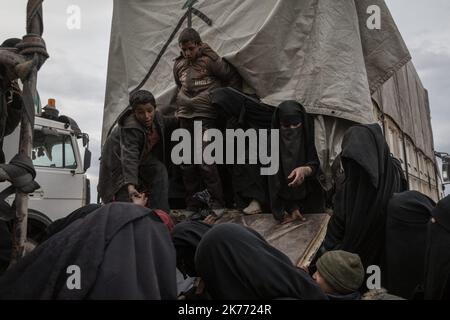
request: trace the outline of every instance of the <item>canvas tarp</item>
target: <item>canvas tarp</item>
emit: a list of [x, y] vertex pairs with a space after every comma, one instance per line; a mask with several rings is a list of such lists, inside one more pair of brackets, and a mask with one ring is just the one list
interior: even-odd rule
[[[371, 93], [376, 91], [399, 68], [411, 58], [383, 0], [231, 0], [200, 0], [194, 6], [213, 21], [211, 28], [194, 15], [193, 27], [199, 30], [203, 40], [234, 65], [245, 81], [247, 86], [265, 102], [275, 106], [284, 100], [295, 99], [303, 103], [308, 111], [319, 115], [335, 117], [361, 123], [374, 123]], [[114, 0], [114, 4], [103, 128], [103, 139], [117, 117], [127, 105], [129, 93], [141, 82], [185, 11], [181, 8], [186, 0], [132, 0], [128, 1]], [[172, 71], [173, 61], [179, 54], [178, 44], [174, 39], [144, 87], [154, 93], [160, 107], [167, 107], [172, 100], [175, 88]], [[366, 9], [370, 5], [377, 5], [381, 8], [382, 30], [369, 30], [365, 24], [369, 16]]]
[[411, 60], [399, 70], [373, 94], [373, 98], [383, 113], [391, 117], [402, 130], [425, 155], [434, 162], [434, 143], [432, 133], [431, 121], [428, 97], [428, 92], [423, 86], [415, 68]]

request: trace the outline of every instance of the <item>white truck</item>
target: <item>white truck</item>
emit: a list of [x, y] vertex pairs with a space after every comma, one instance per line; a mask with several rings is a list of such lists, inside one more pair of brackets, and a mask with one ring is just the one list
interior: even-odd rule
[[[48, 225], [52, 222], [67, 215], [78, 208], [90, 203], [90, 182], [86, 175], [86, 170], [90, 167], [91, 155], [89, 148], [89, 137], [86, 133], [82, 133], [73, 119], [65, 116], [53, 116], [56, 112], [55, 101], [49, 98], [49, 104], [42, 110], [39, 101], [36, 105], [36, 109], [32, 153], [32, 160], [37, 173], [36, 180], [41, 187], [29, 196], [28, 231], [28, 242], [37, 243]], [[3, 147], [7, 163], [17, 153], [19, 144], [19, 127], [15, 132], [5, 138]], [[9, 185], [1, 182], [0, 191]], [[15, 196], [10, 196], [7, 202], [12, 202]], [[85, 148], [83, 158], [80, 148]]]

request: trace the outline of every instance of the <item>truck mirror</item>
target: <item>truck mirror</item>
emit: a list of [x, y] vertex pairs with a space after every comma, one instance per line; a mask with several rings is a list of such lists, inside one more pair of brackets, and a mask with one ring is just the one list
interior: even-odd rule
[[82, 138], [83, 147], [86, 147], [89, 143], [89, 135], [85, 133], [83, 133]]
[[442, 168], [443, 182], [445, 183], [449, 183], [450, 181], [450, 163], [448, 162], [443, 162]]
[[90, 150], [86, 148], [85, 151], [84, 155], [84, 159], [83, 164], [84, 164], [83, 169], [85, 173], [90, 167], [91, 165], [91, 160], [92, 154]]

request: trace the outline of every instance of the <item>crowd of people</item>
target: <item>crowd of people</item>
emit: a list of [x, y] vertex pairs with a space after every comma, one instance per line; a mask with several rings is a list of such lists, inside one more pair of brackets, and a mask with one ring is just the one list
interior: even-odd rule
[[[333, 202], [333, 211], [322, 246], [308, 267], [300, 269], [283, 253], [268, 243], [262, 235], [247, 227], [232, 223], [215, 223], [215, 219], [222, 215], [227, 204], [220, 170], [216, 164], [187, 164], [180, 167], [186, 196], [185, 203], [188, 211], [198, 212], [204, 205], [196, 194], [207, 191], [211, 216], [205, 220], [188, 219], [175, 225], [170, 216], [170, 134], [178, 127], [193, 133], [194, 121], [202, 121], [202, 131], [212, 128], [279, 129], [280, 168], [276, 174], [266, 177], [259, 175], [260, 164], [231, 165], [228, 169], [233, 191], [232, 204], [246, 214], [259, 214], [268, 209], [278, 222], [284, 224], [305, 219], [304, 213], [325, 213], [325, 196], [318, 180], [320, 165], [314, 141], [314, 121], [298, 101], [285, 101], [276, 108], [264, 104], [253, 95], [239, 91], [241, 79], [234, 68], [204, 43], [195, 29], [187, 28], [179, 36], [181, 54], [174, 62], [174, 78], [178, 89], [175, 115], [164, 115], [158, 109], [153, 94], [145, 90], [131, 92], [128, 109], [121, 116], [116, 127], [107, 138], [102, 151], [98, 191], [103, 203], [83, 207], [51, 225], [43, 242], [0, 277], [0, 299], [144, 299], [229, 300], [250, 299], [316, 300], [402, 299], [450, 299], [450, 196], [437, 203], [419, 192], [409, 191], [400, 163], [392, 156], [379, 124], [352, 126], [343, 137], [340, 159], [344, 178], [337, 186]], [[377, 265], [381, 271], [381, 289], [375, 293], [367, 287], [367, 268]], [[5, 128], [3, 113], [13, 115], [17, 107], [6, 102], [4, 86], [0, 80], [2, 117], [1, 128], [2, 137], [10, 131]], [[79, 288], [67, 285], [72, 275], [67, 270], [71, 265], [81, 269]], [[8, 178], [5, 164], [0, 170], [0, 177]], [[184, 279], [191, 279], [190, 285], [183, 286]]]

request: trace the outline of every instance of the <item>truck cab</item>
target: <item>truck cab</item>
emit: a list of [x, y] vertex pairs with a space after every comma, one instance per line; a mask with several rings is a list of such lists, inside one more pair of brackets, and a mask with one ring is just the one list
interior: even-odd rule
[[[37, 174], [35, 180], [41, 187], [29, 196], [28, 239], [37, 243], [40, 237], [50, 223], [67, 215], [77, 209], [90, 203], [90, 182], [86, 175], [86, 171], [90, 165], [89, 136], [81, 131], [74, 120], [65, 116], [58, 116], [54, 99], [49, 99], [49, 103], [42, 112], [37, 113], [35, 119], [32, 152], [31, 157]], [[14, 133], [4, 139], [4, 150], [7, 163], [18, 152], [20, 128], [17, 128]], [[0, 183], [0, 191], [6, 187], [8, 183]], [[8, 197], [8, 202], [12, 203], [14, 196]], [[82, 157], [81, 149], [84, 149], [84, 157]]]

